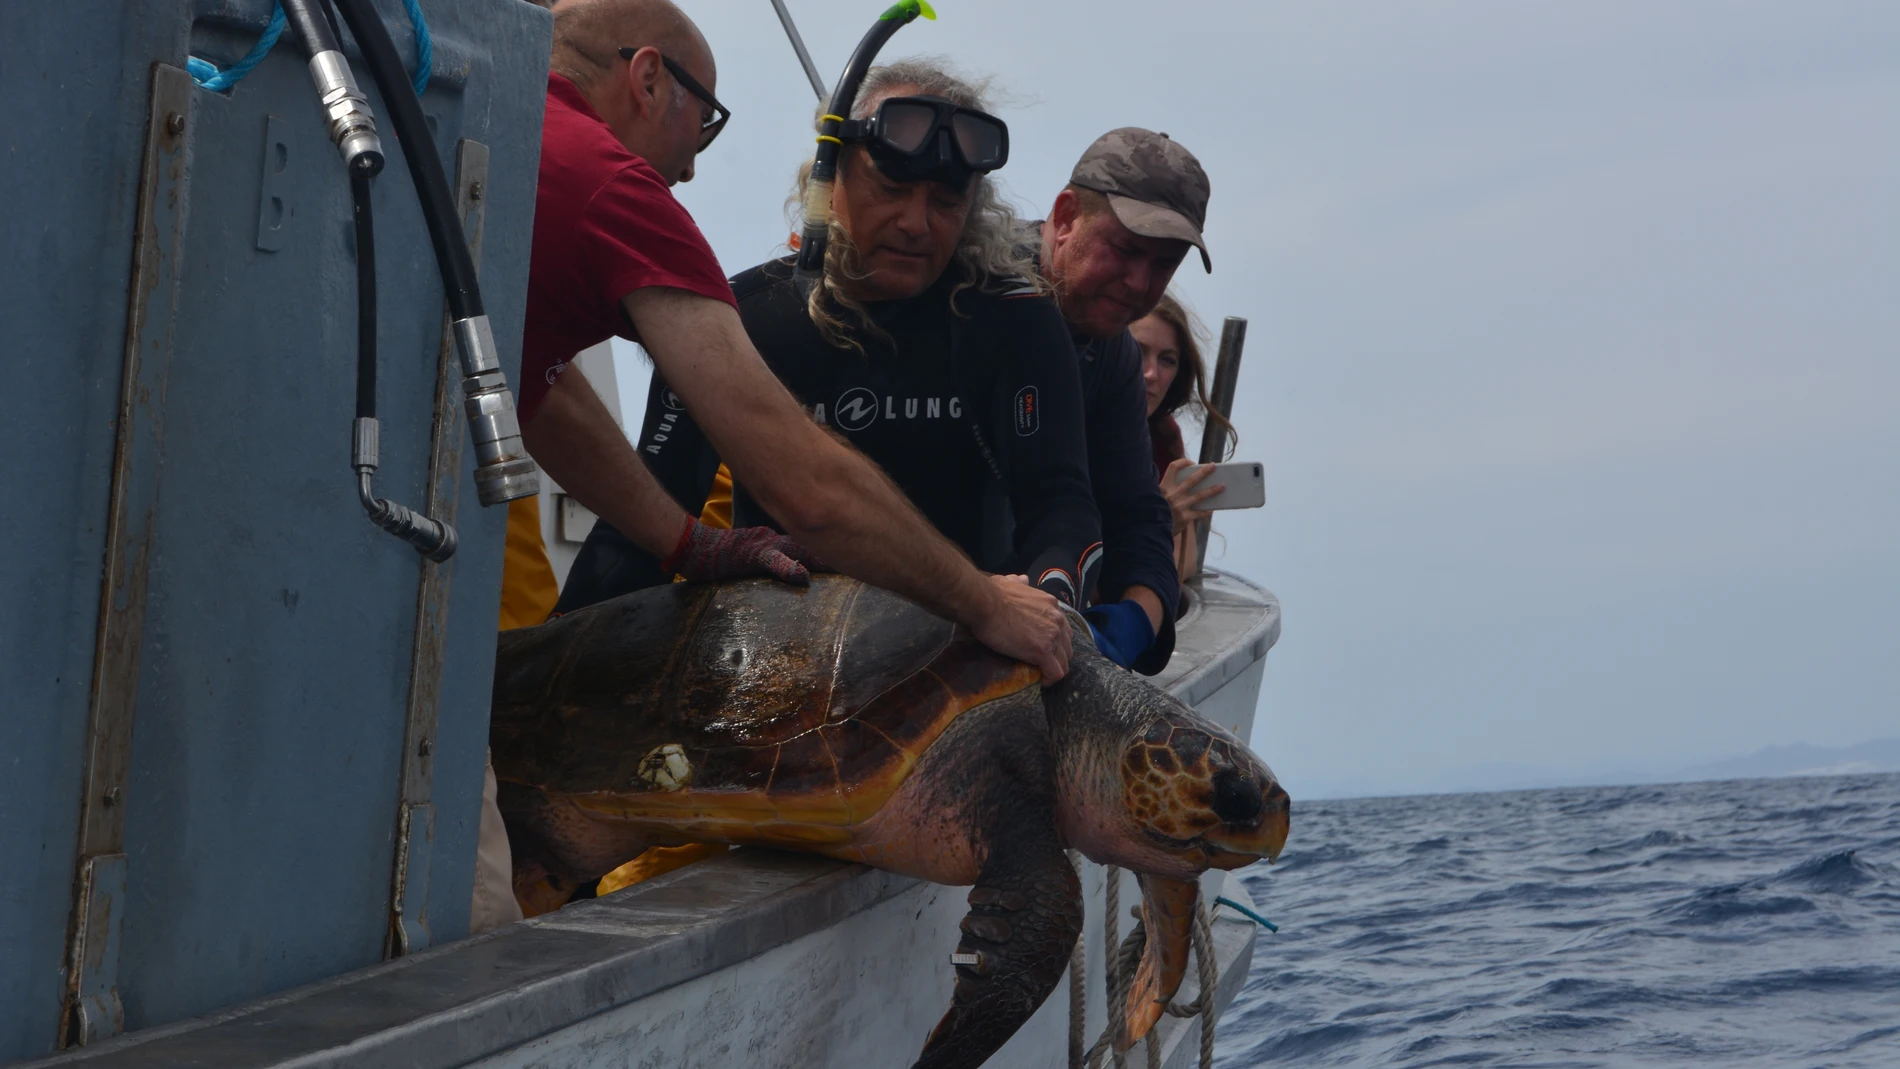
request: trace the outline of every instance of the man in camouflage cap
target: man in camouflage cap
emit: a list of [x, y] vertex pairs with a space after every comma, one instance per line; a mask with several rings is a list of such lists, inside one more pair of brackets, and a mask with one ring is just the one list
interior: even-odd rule
[[1100, 645], [1116, 647], [1117, 660], [1147, 674], [1160, 671], [1171, 655], [1180, 578], [1173, 558], [1172, 517], [1156, 476], [1149, 437], [1141, 353], [1127, 327], [1154, 309], [1190, 247], [1199, 248], [1205, 269], [1212, 271], [1202, 234], [1210, 188], [1208, 176], [1192, 154], [1165, 134], [1126, 126], [1104, 133], [1083, 154], [1040, 229], [1040, 262], [1080, 353], [1091, 481], [1101, 520], [1104, 548], [1097, 605], [1088, 612]]
[[1210, 191], [1209, 179], [1194, 155], [1166, 135], [1128, 126], [1101, 135], [1081, 157], [1042, 228], [1043, 266], [1058, 294], [1065, 317], [1078, 334], [1092, 338], [1112, 338], [1155, 307], [1190, 246], [1199, 250], [1205, 270], [1212, 271], [1202, 233]]

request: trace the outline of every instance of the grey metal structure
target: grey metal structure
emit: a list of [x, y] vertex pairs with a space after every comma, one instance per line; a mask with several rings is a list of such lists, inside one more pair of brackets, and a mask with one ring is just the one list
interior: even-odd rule
[[772, 0], [772, 4], [794, 50], [804, 72], [819, 101], [823, 103], [827, 99], [828, 91], [786, 5], [784, 0]]
[[[0, 444], [13, 463], [0, 519], [0, 769], [0, 1062], [177, 1020], [344, 973], [466, 934], [501, 564], [503, 510], [477, 508], [458, 397], [460, 378], [429, 243], [394, 137], [383, 139], [391, 169], [375, 186], [381, 280], [381, 477], [393, 496], [444, 510], [461, 533], [460, 552], [440, 566], [363, 522], [349, 468], [355, 349], [349, 187], [294, 41], [287, 40], [230, 92], [206, 92], [182, 73], [188, 53], [226, 66], [248, 51], [271, 14], [271, 0], [73, 0], [0, 5], [0, 94], [15, 104], [0, 172], [8, 238], [0, 246], [0, 354], [10, 407]], [[466, 224], [480, 233], [482, 283], [506, 372], [517, 370], [551, 19], [521, 0], [429, 2], [435, 72], [422, 101], [448, 172], [486, 175], [456, 182]], [[376, 0], [400, 51], [413, 55], [414, 39], [400, 2]], [[357, 76], [378, 115], [387, 109], [361, 67]]]
[[[1246, 318], [1229, 316], [1224, 321], [1208, 402], [1224, 419], [1231, 417], [1247, 326]], [[1209, 420], [1203, 432], [1198, 464], [1221, 463], [1230, 445], [1227, 430]], [[1207, 546], [1211, 530], [1211, 519], [1204, 519], [1196, 523], [1197, 557], [1197, 571], [1204, 570]]]

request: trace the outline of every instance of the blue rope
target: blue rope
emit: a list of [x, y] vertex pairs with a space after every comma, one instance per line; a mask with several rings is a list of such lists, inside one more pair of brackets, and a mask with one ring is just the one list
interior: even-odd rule
[[263, 33], [248, 54], [230, 67], [222, 70], [207, 61], [194, 56], [187, 59], [187, 68], [196, 83], [207, 90], [221, 92], [236, 84], [267, 56], [277, 42], [286, 26], [286, 19], [282, 6], [275, 4], [273, 14]]
[[413, 86], [418, 98], [423, 95], [432, 72], [432, 40], [419, 0], [404, 0], [404, 6], [415, 30], [416, 42], [416, 70], [413, 76]]
[[[195, 56], [187, 57], [187, 69], [199, 86], [210, 91], [222, 92], [232, 87], [250, 73], [272, 50], [285, 29], [287, 19], [280, 4], [276, 4], [268, 25], [250, 52], [231, 67], [221, 70], [208, 61]], [[411, 82], [419, 98], [424, 93], [432, 73], [433, 63], [432, 39], [419, 0], [404, 0], [404, 6], [415, 30], [416, 42], [416, 69]]]
[[1215, 898], [1216, 904], [1231, 907], [1270, 931], [1276, 933], [1279, 929], [1277, 925], [1249, 908], [1223, 896]]

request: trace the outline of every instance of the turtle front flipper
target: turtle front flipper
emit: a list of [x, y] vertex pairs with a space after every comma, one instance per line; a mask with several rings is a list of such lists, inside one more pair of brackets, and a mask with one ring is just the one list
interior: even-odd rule
[[1198, 881], [1183, 881], [1142, 874], [1139, 879], [1143, 894], [1142, 914], [1145, 937], [1141, 959], [1128, 993], [1124, 1011], [1125, 1030], [1116, 1040], [1117, 1049], [1126, 1050], [1142, 1038], [1158, 1021], [1181, 984], [1186, 968], [1199, 889]]
[[994, 843], [980, 880], [967, 897], [971, 908], [961, 923], [962, 935], [953, 958], [956, 975], [953, 1003], [931, 1034], [913, 1069], [974, 1069], [1001, 1047], [1042, 1004], [1064, 973], [1082, 926], [1083, 908], [1080, 885], [1074, 869], [1042, 821], [1033, 823], [1035, 830], [1011, 837], [1035, 840], [1015, 851]]
[[1055, 830], [1055, 765], [1038, 688], [1032, 686], [961, 716], [914, 774], [940, 809], [957, 810], [979, 857], [953, 962], [955, 978], [953, 1003], [930, 1035], [913, 1069], [975, 1069], [992, 1056], [1036, 1012], [1063, 975], [1083, 923], [1081, 885]]

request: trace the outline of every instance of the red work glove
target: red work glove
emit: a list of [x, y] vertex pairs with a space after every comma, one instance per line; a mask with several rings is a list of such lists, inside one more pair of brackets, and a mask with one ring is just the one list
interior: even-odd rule
[[661, 564], [662, 573], [680, 575], [690, 581], [715, 581], [763, 575], [794, 585], [808, 585], [812, 568], [823, 569], [810, 553], [789, 538], [767, 527], [752, 527], [733, 529], [712, 528], [690, 517], [675, 549]]

